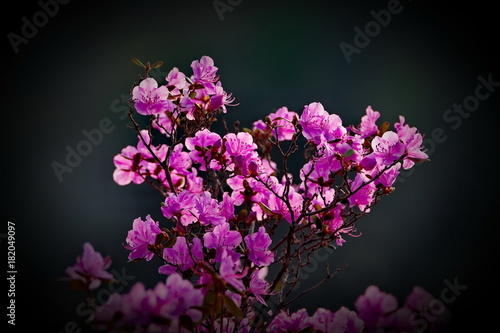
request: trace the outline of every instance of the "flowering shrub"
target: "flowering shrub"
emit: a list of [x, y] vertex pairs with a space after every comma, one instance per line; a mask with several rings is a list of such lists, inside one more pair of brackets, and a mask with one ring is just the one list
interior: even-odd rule
[[[124, 245], [130, 261], [159, 259], [156, 270], [166, 277], [151, 290], [138, 281], [127, 294], [112, 294], [106, 302], [95, 309], [94, 328], [105, 331], [194, 332], [397, 332], [413, 330], [412, 320], [428, 311], [429, 294], [421, 288], [415, 288], [401, 308], [394, 297], [371, 285], [355, 304], [356, 311], [342, 307], [335, 312], [320, 308], [310, 315], [303, 309], [291, 314], [287, 309], [290, 303], [302, 295], [297, 290], [301, 270], [308, 265], [312, 254], [320, 248], [342, 246], [348, 236], [357, 236], [356, 223], [386, 195], [390, 194], [401, 168], [406, 169], [429, 158], [422, 149], [422, 135], [401, 116], [392, 131], [388, 123], [376, 124], [381, 114], [368, 107], [358, 126], [345, 126], [338, 115], [329, 113], [317, 102], [306, 105], [300, 114], [283, 107], [241, 130], [236, 124], [234, 132], [215, 133], [210, 126], [233, 105], [234, 98], [224, 90], [212, 58], [205, 56], [191, 64], [193, 74], [188, 76], [173, 67], [162, 86], [147, 74], [162, 63], [152, 65], [133, 60], [145, 69], [145, 75], [131, 90], [129, 118], [139, 137], [136, 146], [126, 146], [114, 159], [114, 181], [120, 185], [147, 183], [157, 191], [163, 200], [160, 210], [166, 221], [155, 221], [150, 215], [134, 220]], [[90, 244], [85, 244], [83, 256], [67, 271], [70, 278], [82, 280], [88, 290], [98, 287], [101, 281], [109, 281], [112, 277], [105, 271], [111, 263], [95, 252]], [[289, 171], [289, 161], [303, 147], [304, 162], [297, 176]], [[148, 125], [142, 128], [136, 117], [148, 117]], [[315, 288], [335, 275], [326, 267], [326, 276]]]

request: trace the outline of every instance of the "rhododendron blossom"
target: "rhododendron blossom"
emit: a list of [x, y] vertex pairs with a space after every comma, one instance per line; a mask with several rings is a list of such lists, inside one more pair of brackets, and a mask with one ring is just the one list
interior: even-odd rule
[[258, 231], [250, 235], [247, 235], [244, 239], [249, 251], [248, 259], [258, 266], [268, 266], [273, 262], [274, 258], [274, 254], [268, 249], [272, 241], [270, 237], [266, 232], [264, 227], [260, 227]]
[[294, 124], [293, 123], [294, 119], [298, 118], [298, 113], [291, 111], [289, 111], [287, 107], [281, 107], [274, 113], [270, 113], [269, 116], [273, 129], [271, 133], [276, 139], [281, 141], [286, 140], [292, 140], [294, 134], [296, 133]]
[[165, 248], [163, 251], [163, 259], [170, 264], [167, 264], [159, 267], [158, 271], [163, 274], [169, 275], [174, 273], [178, 267], [183, 272], [194, 266], [195, 261], [202, 261], [203, 255], [201, 240], [197, 238], [193, 238], [192, 244], [188, 245], [185, 237], [178, 237], [174, 245], [170, 248]]
[[362, 116], [360, 124], [357, 128], [351, 128], [352, 131], [357, 134], [363, 139], [372, 136], [378, 132], [378, 127], [376, 121], [380, 118], [380, 114], [378, 111], [374, 111], [371, 106], [368, 106], [366, 110], [366, 115]]
[[418, 133], [416, 128], [405, 124], [404, 125], [405, 119], [402, 115], [399, 118], [400, 121], [394, 125], [397, 131], [398, 136], [400, 140], [403, 144], [405, 148], [406, 156], [402, 165], [404, 169], [408, 169], [412, 167], [415, 163], [415, 161], [420, 161], [427, 160], [428, 156], [422, 149], [423, 142], [423, 138], [422, 134]]
[[133, 223], [133, 229], [128, 232], [125, 248], [131, 251], [128, 257], [129, 260], [142, 259], [151, 260], [154, 254], [149, 250], [149, 246], [154, 244], [158, 234], [162, 232], [159, 227], [159, 223], [153, 220], [150, 215], [147, 214], [145, 222], [140, 218], [135, 219]]
[[386, 166], [391, 165], [394, 161], [398, 160], [403, 154], [405, 150], [404, 145], [400, 141], [397, 133], [391, 131], [387, 131], [381, 137], [377, 136], [372, 140], [373, 155], [379, 164]]
[[[146, 332], [335, 332], [341, 333], [411, 331], [410, 316], [424, 313], [430, 298], [423, 289], [415, 289], [401, 308], [394, 297], [371, 285], [355, 303], [355, 311], [343, 306], [336, 311], [319, 307], [309, 315], [305, 308], [292, 313], [287, 306], [304, 294], [299, 289], [304, 270], [313, 263], [313, 255], [320, 249], [334, 249], [362, 234], [358, 230], [359, 221], [386, 195], [393, 193], [393, 187], [400, 172], [429, 159], [422, 146], [423, 136], [401, 116], [392, 129], [387, 121], [378, 125], [381, 114], [368, 105], [358, 124], [345, 125], [339, 115], [328, 112], [320, 102], [307, 103], [297, 113], [283, 106], [242, 129], [237, 121], [231, 131], [224, 117], [234, 100], [233, 95], [225, 91], [212, 58], [204, 56], [191, 63], [192, 74], [185, 74], [174, 66], [168, 73], [162, 86], [149, 75], [149, 70], [158, 65], [143, 65], [146, 74], [132, 88], [129, 115], [130, 124], [137, 134], [137, 145], [124, 147], [113, 159], [115, 170], [112, 177], [118, 185], [148, 184], [158, 193], [158, 220], [148, 216], [134, 220], [126, 236], [124, 247], [131, 262], [146, 260], [166, 283], [160, 282], [151, 290], [138, 281], [126, 294], [111, 294], [106, 303], [97, 307], [94, 327], [100, 330]], [[81, 282], [90, 291], [113, 277], [106, 270], [110, 264], [86, 242], [83, 255], [66, 271], [70, 278]], [[318, 280], [315, 289], [335, 276], [327, 266], [308, 278]], [[217, 121], [222, 130], [214, 131], [212, 125]]]
[[346, 130], [342, 125], [342, 120], [337, 114], [329, 114], [324, 108], [322, 104], [317, 102], [306, 105], [300, 117], [300, 123], [302, 127], [304, 137], [309, 140], [313, 141], [317, 144], [321, 142], [322, 137], [328, 141], [341, 139], [344, 134], [346, 134]]
[[234, 230], [230, 230], [230, 226], [227, 222], [222, 224], [218, 225], [210, 232], [205, 233], [203, 237], [204, 239], [204, 244], [207, 249], [212, 249], [216, 250], [216, 255], [215, 260], [220, 262], [221, 260], [223, 250], [232, 252], [241, 242], [242, 238], [239, 232]]
[[375, 286], [369, 286], [366, 290], [364, 295], [362, 295], [356, 300], [355, 305], [358, 315], [363, 321], [367, 327], [371, 327], [379, 325], [379, 321], [386, 315], [396, 310], [398, 306], [396, 298], [392, 295], [384, 292]]
[[145, 178], [141, 175], [147, 168], [147, 164], [145, 164], [140, 153], [139, 152], [136, 147], [128, 146], [122, 149], [121, 154], [115, 156], [113, 160], [114, 164], [116, 168], [113, 174], [113, 178], [116, 183], [120, 185], [127, 185], [131, 182], [136, 184], [140, 184], [144, 182]]
[[[120, 296], [119, 294], [112, 294], [106, 302], [96, 312], [96, 318], [97, 328], [109, 330], [109, 322], [113, 322], [114, 329], [110, 331], [127, 331], [131, 327], [143, 327], [144, 331], [150, 332], [165, 331], [165, 322], [169, 328], [168, 332], [176, 332], [181, 331], [181, 321], [182, 316], [187, 316], [193, 321], [201, 320], [202, 312], [196, 308], [202, 305], [204, 296], [201, 290], [195, 288], [189, 281], [184, 279], [179, 274], [175, 273], [167, 278], [165, 283], [159, 281], [153, 289], [145, 289], [144, 285], [139, 282], [135, 284], [128, 293]], [[163, 318], [164, 320], [157, 324], [157, 318]]]
[[170, 218], [175, 217], [182, 225], [186, 226], [197, 221], [197, 212], [195, 208], [196, 201], [195, 200], [195, 195], [188, 191], [184, 191], [178, 194], [171, 194], [165, 199], [164, 206], [160, 208], [162, 212], [165, 217]]
[[214, 66], [214, 62], [213, 59], [207, 56], [203, 56], [200, 60], [196, 60], [192, 62], [191, 67], [193, 70], [192, 80], [196, 82], [207, 83], [212, 83], [217, 81], [216, 73], [218, 68]]
[[132, 97], [135, 102], [135, 105], [137, 112], [143, 115], [147, 115], [158, 114], [167, 111], [172, 111], [174, 107], [173, 103], [168, 98], [169, 93], [167, 87], [163, 86], [158, 87], [158, 84], [156, 80], [152, 78], [146, 78], [141, 82], [139, 86], [135, 87], [132, 92]]
[[71, 278], [75, 280], [79, 280], [86, 284], [90, 290], [98, 288], [100, 285], [102, 280], [109, 280], [113, 278], [112, 274], [106, 271], [111, 265], [111, 259], [108, 257], [103, 258], [101, 254], [95, 251], [93, 247], [90, 243], [86, 242], [83, 246], [84, 251], [82, 255], [78, 257], [76, 262], [73, 266], [66, 268], [66, 274]]

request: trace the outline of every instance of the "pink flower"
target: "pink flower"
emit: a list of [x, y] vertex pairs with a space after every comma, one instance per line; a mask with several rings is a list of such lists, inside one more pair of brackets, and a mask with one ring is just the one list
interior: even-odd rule
[[211, 82], [202, 82], [193, 76], [192, 80], [197, 82], [189, 86], [189, 89], [184, 89], [178, 98], [180, 107], [179, 111], [185, 113], [187, 119], [194, 120], [200, 115], [199, 110], [203, 113], [212, 113], [217, 110], [221, 110], [223, 113], [227, 113], [226, 105], [233, 105], [234, 98], [224, 90], [220, 82], [215, 83]]
[[225, 146], [228, 154], [233, 157], [246, 154], [251, 152], [257, 149], [257, 145], [253, 142], [253, 138], [249, 133], [243, 132], [239, 132], [238, 134], [230, 133], [225, 135], [224, 138]]
[[[157, 114], [156, 119], [152, 122], [152, 126], [163, 134], [168, 137], [170, 137], [174, 129], [175, 127], [176, 129], [175, 118], [168, 112], [165, 112]], [[172, 121], [172, 117], [174, 118], [174, 122]]]
[[186, 148], [191, 151], [196, 150], [196, 146], [209, 149], [218, 141], [222, 139], [218, 134], [211, 131], [205, 128], [205, 129], [199, 131], [195, 133], [194, 137], [190, 137], [186, 138]]
[[237, 156], [233, 157], [234, 170], [239, 174], [246, 176], [250, 175], [257, 176], [260, 172], [261, 163], [262, 163], [260, 158], [257, 152], [251, 151], [252, 152], [247, 152]]
[[[147, 324], [150, 320], [150, 314], [148, 310], [142, 304], [144, 300], [150, 292], [145, 288], [144, 283], [138, 282], [133, 285], [128, 293], [122, 295], [120, 299], [121, 304], [115, 313], [121, 313], [122, 315], [120, 320], [120, 324], [125, 324], [136, 325]], [[98, 313], [101, 309], [99, 307], [96, 313]], [[113, 307], [117, 307], [116, 303]], [[119, 300], [114, 300], [116, 302]]]
[[247, 269], [241, 270], [241, 264], [240, 259], [229, 252], [225, 249], [223, 249], [221, 255], [221, 262], [220, 266], [219, 271], [220, 276], [232, 287], [237, 289], [241, 291], [245, 290], [243, 279], [247, 274]]
[[387, 131], [381, 137], [377, 136], [372, 140], [372, 147], [374, 156], [377, 162], [385, 166], [389, 166], [395, 161], [399, 159], [403, 155], [405, 151], [405, 147], [400, 141], [397, 133], [391, 131]]
[[178, 267], [181, 271], [185, 271], [194, 266], [195, 261], [198, 262], [202, 261], [204, 257], [203, 252], [202, 244], [200, 239], [194, 238], [191, 245], [189, 247], [185, 237], [177, 237], [176, 242], [172, 248], [165, 248], [163, 252], [163, 259], [169, 263], [158, 268], [159, 273], [169, 275], [175, 272]]
[[306, 326], [313, 326], [315, 331], [324, 332], [334, 332], [340, 329], [334, 326], [334, 318], [335, 314], [331, 311], [327, 309], [322, 308], [318, 308], [313, 315], [306, 319]]
[[429, 305], [434, 298], [433, 295], [428, 292], [423, 288], [416, 285], [412, 290], [411, 294], [407, 296], [405, 302], [405, 306], [409, 307], [413, 311], [420, 311], [425, 309], [429, 307]]
[[316, 207], [324, 207], [328, 205], [333, 201], [336, 196], [336, 190], [331, 187], [317, 187], [313, 192], [310, 188], [308, 194], [307, 192], [307, 197], [312, 199], [309, 208], [310, 211], [314, 211]]
[[127, 245], [125, 245], [125, 248], [132, 251], [127, 258], [130, 260], [140, 259], [145, 258], [148, 262], [152, 258], [154, 254], [148, 248], [150, 244], [154, 245], [157, 235], [162, 232], [159, 227], [159, 223], [153, 220], [150, 215], [147, 215], [145, 222], [140, 218], [135, 219], [133, 223], [133, 229], [129, 231], [126, 240]]
[[175, 105], [168, 99], [169, 93], [168, 89], [164, 86], [158, 87], [158, 84], [156, 80], [152, 78], [146, 78], [137, 86], [132, 91], [132, 98], [135, 102], [135, 107], [138, 113], [142, 115], [149, 115], [162, 113], [166, 111], [174, 111]]
[[167, 146], [163, 145], [155, 146], [151, 144], [150, 136], [147, 130], [141, 130], [138, 136], [138, 140], [137, 147], [129, 146], [122, 149], [121, 153], [115, 156], [113, 160], [116, 169], [114, 170], [113, 177], [116, 183], [120, 185], [126, 185], [132, 182], [136, 184], [140, 184], [144, 182], [146, 176], [157, 177], [159, 172], [161, 172], [161, 167], [158, 168], [159, 165], [155, 159], [164, 160], [167, 152]]
[[306, 139], [316, 141], [314, 142], [319, 143], [319, 139], [324, 133], [328, 123], [328, 119], [329, 115], [327, 111], [325, 111], [321, 103], [310, 103], [312, 104], [306, 105], [300, 117], [299, 121], [301, 125], [303, 130], [303, 134]]
[[[170, 154], [169, 165], [168, 164], [169, 169], [170, 177], [174, 186], [174, 188], [178, 190], [182, 189], [186, 189], [186, 183], [189, 183], [194, 175], [192, 175], [193, 171], [192, 166], [192, 161], [189, 156], [189, 152], [183, 151], [183, 144], [178, 144], [173, 147], [167, 148], [172, 150]], [[161, 177], [158, 177], [166, 186], [170, 187], [166, 179], [166, 175], [164, 171], [158, 163], [156, 168], [160, 167], [160, 173]]]
[[211, 197], [210, 193], [207, 191], [205, 191], [196, 198], [195, 208], [198, 213], [198, 218], [199, 222], [203, 225], [211, 225], [215, 226], [220, 225], [225, 223], [226, 221], [225, 217], [221, 215], [221, 209], [217, 200]]
[[358, 173], [355, 177], [354, 181], [350, 182], [350, 187], [353, 194], [348, 197], [349, 205], [353, 206], [357, 206], [360, 210], [369, 212], [369, 209], [365, 208], [372, 203], [374, 199], [374, 195], [376, 188], [374, 182], [367, 183], [365, 184], [362, 176]]
[[248, 289], [254, 296], [258, 301], [267, 306], [267, 304], [264, 300], [261, 295], [273, 295], [274, 293], [269, 293], [270, 284], [264, 279], [267, 275], [268, 271], [268, 267], [262, 267], [264, 268], [254, 270], [251, 275], [250, 279], [250, 283]]
[[295, 218], [299, 216], [302, 208], [303, 200], [302, 196], [298, 193], [292, 188], [289, 188], [288, 198], [287, 198], [292, 210], [290, 210], [286, 203], [281, 199], [285, 190], [285, 185], [277, 185], [277, 191], [278, 197], [275, 193], [270, 193], [267, 198], [263, 200], [274, 214], [281, 215], [288, 223], [292, 223]]
[[299, 172], [299, 175], [302, 182], [299, 187], [304, 190], [307, 186], [308, 191], [307, 195], [313, 198], [313, 193], [320, 192], [321, 190], [321, 186], [319, 183], [320, 178], [326, 179], [325, 169], [320, 167], [321, 168], [316, 168], [316, 163], [312, 161], [309, 161], [303, 165]]
[[275, 317], [271, 323], [268, 328], [268, 333], [273, 333], [298, 332], [308, 327], [307, 322], [309, 315], [305, 309], [301, 309], [291, 314], [283, 310]]
[[331, 141], [340, 139], [348, 132], [342, 125], [341, 118], [335, 114], [330, 114], [326, 111], [321, 103], [316, 102], [305, 106], [304, 110], [300, 117], [299, 122], [301, 125], [303, 130], [303, 134], [306, 139], [318, 144], [322, 141], [321, 137], [323, 136], [327, 141]]
[[378, 131], [378, 127], [375, 122], [379, 119], [380, 115], [379, 111], [374, 111], [371, 106], [368, 106], [366, 110], [366, 114], [361, 118], [361, 122], [357, 128], [351, 128], [352, 131], [357, 134], [362, 138], [366, 138], [377, 133]]
[[264, 121], [260, 120], [258, 120], [253, 123], [252, 131], [254, 132], [254, 133], [259, 131], [264, 132], [265, 132], [268, 130], [268, 126], [267, 125]]
[[198, 176], [198, 172], [196, 168], [192, 167], [190, 171], [185, 177], [186, 183], [184, 188], [192, 193], [199, 193], [203, 192], [204, 183], [204, 179], [202, 177]]
[[339, 203], [330, 210], [328, 214], [329, 218], [325, 219], [323, 222], [323, 226], [326, 233], [333, 233], [336, 237], [336, 244], [341, 247], [345, 241], [342, 237], [342, 234], [348, 234], [352, 231], [352, 227], [343, 227], [344, 223], [344, 219], [342, 214], [346, 207]]
[[76, 262], [73, 266], [66, 268], [66, 274], [71, 278], [75, 280], [81, 280], [89, 290], [95, 289], [99, 287], [102, 280], [111, 280], [114, 276], [105, 270], [111, 266], [111, 260], [109, 256], [104, 259], [100, 253], [95, 251], [93, 247], [90, 243], [86, 242], [83, 246], [83, 252], [82, 256], [78, 256]]
[[359, 333], [363, 332], [364, 326], [364, 322], [360, 319], [355, 311], [352, 311], [347, 308], [343, 306], [338, 310], [336, 311], [334, 317], [332, 325], [340, 332], [347, 333]]
[[248, 258], [251, 261], [257, 266], [267, 266], [271, 264], [274, 260], [274, 255], [269, 249], [270, 244], [271, 246], [272, 241], [270, 237], [266, 231], [264, 227], [260, 227], [258, 231], [252, 234], [245, 236], [244, 240], [247, 247], [249, 251]]
[[200, 60], [196, 60], [192, 62], [191, 66], [193, 73], [192, 79], [197, 82], [204, 83], [213, 83], [218, 80], [218, 76], [216, 76], [216, 71], [217, 73], [218, 68], [214, 66], [214, 62], [212, 58], [208, 56], [203, 56]]
[[144, 182], [145, 178], [143, 175], [147, 170], [148, 164], [143, 160], [142, 156], [136, 148], [132, 146], [128, 146], [123, 148], [120, 154], [116, 155], [113, 159], [114, 164], [116, 168], [113, 173], [113, 179], [117, 184], [122, 186], [127, 185], [131, 182], [136, 184], [140, 184]]
[[186, 77], [184, 73], [180, 72], [178, 68], [177, 67], [173, 67], [171, 71], [168, 74], [166, 78], [167, 83], [166, 85], [171, 94], [174, 95], [180, 94], [180, 90], [184, 89], [187, 84]]
[[233, 104], [233, 103], [235, 99], [232, 95], [233, 94], [228, 94], [223, 88], [221, 84], [221, 82], [217, 82], [215, 86], [215, 95], [211, 97], [210, 105], [210, 109], [213, 110], [217, 110], [215, 109], [221, 108], [221, 109], [223, 113], [227, 113], [227, 110], [226, 105], [229, 106], [234, 106], [238, 104]]
[[222, 223], [222, 224], [215, 226], [213, 230], [210, 232], [205, 233], [203, 237], [204, 241], [204, 246], [208, 249], [216, 249], [216, 255], [215, 260], [219, 262], [221, 261], [223, 251], [227, 250], [231, 252], [241, 243], [242, 239], [241, 235], [238, 231], [234, 230], [230, 230], [230, 226], [229, 223]]
[[211, 131], [207, 129], [202, 129], [204, 130], [199, 131], [192, 137], [188, 137], [185, 142], [186, 144], [186, 148], [190, 151], [189, 156], [193, 162], [201, 164], [200, 169], [202, 171], [206, 170], [207, 163], [211, 161], [212, 157], [212, 153], [217, 152], [222, 144], [221, 138], [218, 134]]
[[[231, 195], [234, 201], [234, 205], [238, 206], [247, 200], [254, 202], [258, 202], [263, 201], [265, 197], [269, 196], [271, 193], [265, 185], [258, 181], [252, 178], [246, 178], [242, 176], [238, 175], [227, 180], [227, 184], [233, 191]], [[272, 186], [271, 183], [274, 182], [278, 182], [275, 177], [269, 177], [268, 184]]]
[[189, 191], [184, 190], [178, 194], [170, 193], [166, 199], [165, 198], [164, 204], [161, 208], [163, 215], [168, 218], [172, 218], [174, 217], [184, 226], [186, 226], [197, 221], [197, 212], [195, 208], [195, 202], [194, 195]]
[[392, 295], [381, 291], [377, 286], [371, 285], [365, 291], [364, 295], [359, 296], [355, 302], [355, 307], [358, 313], [359, 318], [363, 320], [366, 327], [369, 328], [373, 328], [378, 326], [380, 320], [387, 314], [397, 309], [398, 306], [396, 298]]
[[[98, 306], [95, 312], [95, 321], [98, 323], [104, 323], [113, 321], [113, 316], [119, 311], [121, 311], [122, 299], [122, 295], [117, 293], [112, 293], [103, 305]], [[103, 330], [105, 325], [104, 324], [102, 328]]]
[[274, 128], [271, 133], [278, 141], [291, 140], [293, 136], [296, 132], [295, 127], [292, 122], [295, 117], [298, 117], [298, 114], [292, 111], [288, 111], [287, 107], [281, 107], [274, 113], [270, 113], [269, 116], [271, 123]]
[[316, 147], [316, 153], [314, 158], [310, 161], [311, 165], [305, 167], [304, 172], [311, 171], [310, 167], [314, 168], [312, 173], [309, 178], [311, 180], [318, 180], [321, 176], [325, 182], [330, 178], [330, 175], [342, 169], [342, 165], [358, 163], [361, 158], [361, 156], [364, 152], [362, 146], [356, 138], [346, 136], [349, 140], [350, 144], [343, 142], [333, 143], [327, 141], [325, 137], [321, 135], [319, 140], [320, 140]]
[[138, 138], [137, 149], [145, 159], [154, 159], [154, 156], [161, 160], [165, 159], [168, 148], [164, 143], [163, 145], [155, 146], [151, 143], [151, 138], [150, 133], [146, 130], [141, 130], [136, 138]]
[[187, 119], [191, 120], [195, 120], [195, 111], [203, 106], [200, 103], [200, 102], [204, 96], [203, 92], [196, 90], [192, 92], [186, 90], [181, 98], [180, 96], [179, 111], [185, 114]]
[[204, 296], [201, 290], [195, 288], [191, 282], [182, 278], [179, 274], [175, 273], [168, 277], [165, 284], [166, 292], [161, 299], [163, 304], [158, 314], [168, 317], [166, 318], [176, 319], [181, 315], [185, 313], [193, 319], [193, 321], [199, 320], [201, 316], [200, 310], [189, 309], [194, 306], [202, 306]]
[[[418, 314], [423, 318], [427, 318], [432, 315], [434, 319], [429, 326], [438, 328], [441, 326], [445, 326], [449, 321], [451, 317], [451, 312], [449, 308], [438, 302], [435, 302], [436, 298], [426, 290], [419, 286], [415, 286], [407, 297], [404, 304], [404, 308], [408, 308], [413, 315]], [[398, 319], [408, 318], [401, 314], [400, 315], [403, 317]]]
[[443, 327], [449, 322], [451, 315], [449, 309], [439, 302], [435, 302], [436, 298], [423, 288], [416, 285], [412, 290], [411, 294], [407, 296], [404, 306], [381, 317], [378, 323], [378, 327], [392, 328], [392, 332], [416, 332], [419, 327], [423, 330], [421, 325], [416, 323], [425, 322], [430, 332], [444, 332]]
[[220, 214], [227, 220], [234, 218], [234, 214], [235, 210], [234, 205], [234, 199], [230, 196], [228, 192], [224, 192], [223, 195], [222, 201], [220, 204], [220, 210], [221, 208]]
[[170, 170], [172, 174], [180, 175], [181, 178], [189, 173], [192, 166], [192, 161], [190, 157], [188, 152], [183, 151], [183, 144], [178, 144], [173, 147], [169, 147], [168, 149], [172, 149], [169, 162], [169, 167], [174, 170]]
[[165, 283], [160, 282], [152, 289], [146, 289], [141, 282], [134, 284], [128, 293], [121, 295], [114, 293], [108, 298], [107, 302], [96, 309], [96, 320], [105, 322], [108, 326], [102, 325], [102, 330], [109, 331], [112, 327], [114, 331], [128, 331], [132, 330], [152, 332], [184, 332], [180, 323], [180, 316], [188, 316], [194, 322], [201, 320], [202, 314], [197, 308], [203, 304], [204, 295], [202, 290], [195, 288], [189, 280], [185, 280], [177, 273], [173, 273], [167, 278]]
[[247, 175], [258, 175], [261, 164], [261, 160], [256, 150], [258, 146], [253, 142], [253, 138], [249, 133], [243, 132], [239, 132], [238, 134], [230, 133], [224, 136], [223, 140], [226, 150], [227, 159], [232, 161], [228, 169], [234, 170], [236, 174]]
[[120, 185], [126, 185], [132, 182], [136, 184], [142, 184], [148, 175], [157, 179], [162, 170], [161, 166], [156, 162], [156, 159], [153, 154], [162, 161], [165, 157], [167, 152], [167, 148], [164, 144], [157, 147], [150, 144], [150, 138], [148, 133], [146, 130], [142, 130], [138, 136], [137, 148], [132, 146], [128, 146], [123, 149], [120, 154], [115, 156], [113, 160], [116, 168], [113, 174], [113, 177], [116, 183]]
[[403, 168], [408, 169], [412, 167], [415, 163], [415, 161], [421, 161], [428, 160], [428, 156], [423, 150], [423, 136], [417, 132], [417, 129], [406, 124], [404, 124], [405, 120], [406, 119], [402, 116], [399, 117], [400, 122], [394, 124], [400, 141], [403, 143], [406, 154], [405, 158], [403, 162]]
[[[376, 185], [380, 184], [387, 188], [391, 188], [400, 172], [401, 164], [398, 163], [387, 170], [380, 175], [374, 182]], [[380, 168], [382, 167], [378, 167], [377, 169], [376, 167], [376, 172], [373, 173], [373, 177], [376, 174], [380, 173], [383, 169]]]

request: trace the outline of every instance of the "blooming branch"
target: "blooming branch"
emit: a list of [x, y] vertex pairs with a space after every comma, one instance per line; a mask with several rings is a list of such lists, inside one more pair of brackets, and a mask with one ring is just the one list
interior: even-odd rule
[[[162, 222], [155, 221], [148, 215], [145, 220], [137, 218], [127, 236], [125, 246], [132, 261], [158, 257], [163, 264], [156, 269], [169, 277], [151, 291], [138, 284], [126, 295], [111, 295], [95, 325], [119, 330], [129, 327], [154, 331], [223, 332], [265, 330], [272, 332], [296, 331], [308, 329], [324, 332], [360, 332], [364, 329], [384, 325], [380, 318], [393, 314], [397, 307], [393, 303], [375, 310], [372, 304], [385, 296], [372, 288], [356, 302], [357, 313], [344, 307], [335, 312], [320, 308], [310, 317], [304, 309], [291, 315], [285, 308], [308, 291], [296, 292], [301, 270], [310, 264], [312, 254], [322, 248], [342, 246], [349, 236], [359, 236], [356, 224], [386, 195], [390, 194], [401, 168], [406, 169], [429, 158], [422, 147], [422, 135], [401, 116], [391, 131], [388, 122], [377, 125], [380, 113], [368, 106], [358, 125], [344, 126], [340, 115], [329, 113], [318, 101], [304, 106], [301, 114], [283, 107], [240, 131], [237, 124], [233, 132], [215, 133], [210, 126], [234, 104], [234, 98], [224, 90], [213, 60], [206, 56], [191, 63], [192, 75], [188, 76], [175, 67], [167, 74], [164, 86], [148, 76], [148, 71], [158, 65], [136, 63], [145, 68], [145, 74], [131, 89], [129, 118], [138, 135], [137, 145], [125, 147], [114, 159], [114, 180], [119, 185], [148, 183], [161, 194], [162, 200], [159, 210], [166, 219]], [[72, 278], [86, 278], [89, 288], [97, 287], [99, 279], [109, 277], [100, 270], [107, 266], [86, 247], [85, 258], [95, 269], [67, 269]], [[289, 162], [301, 148], [305, 158], [297, 176], [290, 173]], [[326, 277], [312, 288], [317, 288], [332, 278], [341, 268], [330, 274], [327, 266]], [[285, 225], [287, 232], [275, 240], [279, 225]], [[149, 118], [147, 127], [136, 120], [137, 115]], [[269, 274], [271, 265], [279, 267], [275, 273]], [[267, 319], [261, 314], [270, 311]], [[272, 161], [277, 155], [280, 161]]]

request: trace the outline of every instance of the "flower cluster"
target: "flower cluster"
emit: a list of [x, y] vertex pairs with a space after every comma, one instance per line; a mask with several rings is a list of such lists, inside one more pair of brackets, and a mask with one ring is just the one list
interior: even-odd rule
[[[320, 307], [310, 316], [305, 308], [292, 313], [287, 310], [280, 310], [270, 322], [265, 332], [274, 333], [297, 332], [318, 332], [365, 333], [386, 332], [394, 333], [401, 332], [420, 332], [429, 329], [434, 332], [442, 332], [450, 318], [450, 311], [422, 287], [416, 286], [399, 307], [396, 297], [382, 291], [377, 287], [372, 285], [354, 303], [355, 311], [343, 306], [334, 312]], [[203, 321], [207, 298], [216, 297], [214, 293], [208, 293], [202, 288], [197, 288], [189, 281], [182, 278], [180, 274], [172, 272], [164, 283], [159, 281], [153, 289], [146, 289], [143, 283], [138, 282], [133, 285], [128, 293], [121, 294], [113, 293], [106, 302], [97, 308], [94, 323], [96, 331], [192, 332], [196, 324]], [[108, 262], [104, 263], [99, 253], [95, 252], [90, 244], [86, 243], [84, 247], [84, 253], [77, 261], [77, 266], [89, 267], [84, 275], [95, 281], [103, 277], [110, 278], [111, 274], [105, 271], [109, 266]], [[200, 325], [197, 332], [242, 332], [247, 333], [252, 330], [252, 324], [247, 317], [236, 320], [225, 317], [223, 321], [213, 322], [211, 328], [207, 325]], [[265, 290], [266, 286], [261, 284], [262, 276], [258, 276], [249, 286], [254, 290]], [[235, 306], [236, 302], [226, 292], [222, 299], [230, 304], [230, 308]], [[241, 286], [237, 278], [227, 275], [221, 275], [228, 281]], [[81, 275], [73, 276], [73, 266], [66, 271], [71, 276], [78, 280]], [[256, 271], [253, 275], [260, 275], [262, 272]], [[88, 289], [96, 289], [95, 285]]]
[[355, 303], [355, 312], [343, 306], [335, 312], [322, 308], [318, 308], [311, 317], [304, 308], [290, 314], [286, 311], [281, 311], [270, 324], [268, 332], [282, 333], [287, 332], [301, 332], [311, 327], [313, 328], [312, 332], [331, 332], [354, 333], [364, 332], [369, 333], [387, 332], [394, 333], [427, 332], [427, 328], [433, 332], [442, 332], [450, 318], [449, 308], [439, 305], [439, 310], [432, 307], [434, 297], [422, 287], [416, 286], [407, 297], [402, 306], [398, 307], [398, 301], [394, 295], [383, 292], [377, 287], [372, 285], [368, 287], [363, 295], [359, 296]]
[[148, 332], [163, 332], [167, 327], [169, 332], [179, 332], [182, 322], [188, 322], [192, 323], [201, 319], [202, 312], [195, 307], [203, 305], [204, 294], [200, 289], [195, 289], [189, 281], [185, 280], [178, 274], [174, 273], [168, 277], [165, 283], [160, 282], [152, 289], [146, 290], [145, 286], [138, 281], [127, 294], [112, 294], [104, 305], [98, 308], [96, 312], [96, 319], [97, 329], [109, 331], [114, 330], [130, 330], [135, 327], [146, 327]]
[[[334, 313], [321, 308], [310, 318], [304, 310], [291, 315], [277, 310], [266, 321], [257, 314], [270, 307], [268, 302], [275, 294], [280, 294], [280, 310], [297, 288], [301, 269], [306, 266], [312, 253], [323, 247], [342, 246], [346, 235], [356, 236], [356, 222], [386, 195], [392, 192], [394, 183], [400, 171], [428, 158], [422, 147], [423, 136], [402, 117], [391, 131], [388, 123], [376, 124], [381, 114], [368, 107], [358, 126], [345, 126], [338, 115], [327, 112], [320, 102], [309, 103], [300, 113], [282, 107], [242, 131], [235, 124], [235, 132], [215, 133], [210, 127], [235, 99], [223, 89], [212, 58], [205, 56], [191, 64], [192, 75], [188, 76], [174, 68], [167, 74], [164, 86], [148, 76], [149, 64], [145, 66], [146, 74], [131, 90], [130, 120], [137, 133], [137, 144], [125, 147], [114, 159], [114, 181], [120, 185], [148, 183], [162, 196], [161, 214], [168, 222], [155, 221], [150, 215], [134, 220], [124, 245], [131, 261], [159, 259], [158, 272], [167, 276], [167, 282], [158, 284], [153, 290], [146, 290], [142, 284], [136, 285], [128, 294], [111, 296], [98, 319], [98, 326], [115, 325], [119, 327], [158, 325], [169, 326], [174, 332], [183, 329], [201, 331], [221, 332], [268, 329], [276, 332], [301, 330], [311, 325], [316, 331], [358, 332], [374, 323], [376, 313], [384, 316], [395, 309], [380, 312], [358, 309], [358, 314], [343, 307]], [[288, 160], [304, 146], [305, 161], [297, 175], [293, 175], [288, 168]], [[147, 117], [149, 124], [143, 128], [135, 118], [137, 114]], [[282, 224], [289, 231], [283, 235]], [[280, 164], [272, 160], [280, 156]], [[271, 275], [271, 266], [277, 267]]]

